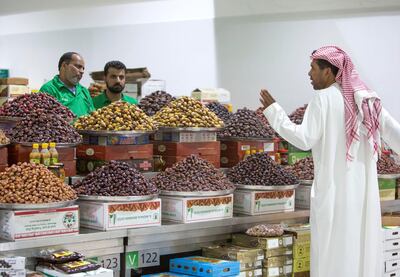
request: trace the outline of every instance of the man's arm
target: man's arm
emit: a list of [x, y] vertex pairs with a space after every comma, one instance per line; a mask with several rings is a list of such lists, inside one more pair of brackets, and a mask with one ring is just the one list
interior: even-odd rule
[[400, 154], [400, 124], [390, 115], [388, 111], [383, 108], [382, 107], [380, 126], [381, 124], [380, 129], [381, 135], [384, 140], [389, 146], [392, 149], [397, 153]]

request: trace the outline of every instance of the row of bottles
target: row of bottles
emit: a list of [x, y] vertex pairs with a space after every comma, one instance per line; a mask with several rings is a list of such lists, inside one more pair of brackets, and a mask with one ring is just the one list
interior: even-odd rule
[[32, 150], [29, 157], [31, 163], [42, 164], [46, 166], [57, 164], [59, 160], [59, 156], [57, 151], [56, 148], [56, 143], [50, 143], [50, 150], [49, 147], [48, 149], [49, 145], [48, 143], [42, 143], [41, 147], [42, 147], [41, 151], [39, 151], [39, 144], [35, 143], [34, 143], [32, 147]]
[[264, 150], [263, 149], [259, 149], [258, 151], [255, 149], [251, 149], [253, 150], [245, 150], [245, 154], [243, 158], [244, 161], [246, 159], [251, 155], [258, 153], [256, 152], [260, 153], [264, 153]]

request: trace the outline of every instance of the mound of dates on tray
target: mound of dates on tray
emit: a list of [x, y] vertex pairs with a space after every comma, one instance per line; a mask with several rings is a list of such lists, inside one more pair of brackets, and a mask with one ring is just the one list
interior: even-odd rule
[[249, 156], [247, 159], [240, 162], [235, 166], [230, 169], [227, 174], [228, 177], [231, 182], [243, 185], [260, 186], [280, 186], [293, 185], [298, 183], [298, 180], [293, 174], [286, 170], [280, 165], [276, 163], [269, 157], [267, 153], [259, 153]]
[[215, 113], [226, 125], [231, 116], [231, 114], [225, 106], [217, 102], [207, 103], [206, 108]]
[[158, 189], [154, 183], [146, 179], [137, 169], [130, 167], [127, 163], [119, 161], [111, 161], [110, 163], [98, 168], [89, 174], [83, 179], [72, 186], [79, 195], [112, 196], [140, 196], [156, 194], [158, 193]]
[[220, 191], [234, 189], [235, 187], [220, 170], [216, 169], [211, 163], [195, 155], [190, 155], [183, 160], [173, 165], [173, 167], [167, 168], [166, 171], [160, 173], [151, 179], [157, 186], [160, 190], [193, 192], [198, 191]]
[[259, 107], [255, 112], [257, 116], [263, 124], [265, 128], [271, 136], [275, 137], [279, 137], [279, 136], [273, 129], [269, 123], [267, 119], [264, 115], [263, 110], [264, 112], [264, 108], [263, 107]]
[[93, 130], [100, 131], [98, 130], [119, 131], [151, 131], [157, 128], [156, 127], [152, 119], [147, 116], [141, 109], [134, 105], [124, 102], [115, 102], [107, 106], [93, 112], [88, 115], [80, 117], [74, 124], [74, 127], [79, 130]]
[[287, 169], [288, 170], [294, 174], [298, 179], [303, 180], [313, 180], [314, 178], [314, 166], [313, 159], [311, 156], [306, 158], [302, 159], [291, 166], [288, 166]]
[[306, 104], [302, 107], [300, 107], [298, 108], [289, 115], [290, 120], [294, 123], [299, 125], [302, 124], [302, 123], [306, 109], [308, 105]]
[[31, 94], [27, 94], [19, 96], [13, 100], [6, 103], [0, 107], [0, 116], [15, 117], [24, 117], [32, 112], [39, 110], [41, 110], [46, 113], [52, 114], [56, 114], [64, 119], [68, 122], [72, 120], [75, 116], [69, 109], [61, 104], [52, 96], [48, 94], [44, 93], [35, 93]]
[[284, 233], [284, 229], [282, 225], [280, 224], [259, 224], [248, 229], [246, 232], [247, 235], [258, 237], [273, 237], [282, 236]]
[[75, 191], [69, 186], [63, 183], [57, 176], [47, 169], [44, 165], [28, 163], [19, 163], [10, 167], [6, 168], [4, 172], [0, 173], [0, 203], [31, 204], [39, 204], [73, 200], [77, 198]]
[[11, 130], [7, 131], [7, 136], [14, 142], [20, 143], [25, 142], [34, 142], [38, 143], [43, 142], [70, 143], [77, 143], [81, 142], [81, 137], [69, 123], [56, 114], [50, 114], [42, 110], [38, 110], [33, 112], [17, 123]]
[[152, 116], [154, 115], [171, 101], [175, 100], [175, 98], [171, 95], [164, 91], [155, 91], [140, 100], [139, 106], [148, 116]]
[[394, 159], [387, 155], [382, 154], [377, 163], [377, 166], [378, 174], [400, 174], [400, 165], [396, 163]]
[[163, 108], [152, 117], [157, 123], [159, 126], [170, 127], [199, 127], [208, 128], [219, 127], [223, 127], [224, 124], [222, 120], [214, 113], [201, 104], [201, 102], [189, 97], [185, 96], [171, 102]]
[[240, 109], [230, 117], [230, 119], [225, 127], [218, 135], [220, 138], [229, 137], [257, 138], [270, 138], [274, 137], [275, 133], [271, 128], [269, 129], [265, 128], [263, 124], [257, 116], [255, 112], [246, 108], [242, 108], [244, 109]]

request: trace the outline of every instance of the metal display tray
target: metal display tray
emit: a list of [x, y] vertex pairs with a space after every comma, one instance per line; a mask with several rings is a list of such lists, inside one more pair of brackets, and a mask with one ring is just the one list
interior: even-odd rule
[[159, 126], [158, 131], [165, 132], [217, 132], [222, 130], [224, 128], [222, 127], [160, 127]]
[[0, 203], [0, 209], [5, 210], [41, 210], [66, 207], [73, 205], [77, 199], [74, 200], [64, 201], [48, 203], [36, 204], [27, 204], [7, 203]]
[[79, 200], [84, 201], [106, 202], [132, 202], [145, 201], [154, 199], [158, 197], [158, 194], [151, 194], [153, 195], [135, 196], [108, 196], [88, 195], [79, 195]]
[[0, 116], [0, 121], [13, 121], [17, 122], [22, 120], [25, 117], [20, 117], [4, 116]]
[[218, 140], [221, 141], [262, 141], [269, 142], [274, 139], [274, 138], [254, 137], [218, 137]]
[[249, 185], [235, 184], [237, 189], [245, 190], [264, 191], [280, 191], [296, 189], [297, 188], [299, 184], [282, 186], [257, 186]]
[[108, 136], [112, 135], [123, 136], [136, 137], [144, 135], [149, 135], [155, 133], [155, 130], [151, 131], [137, 131], [133, 130], [129, 131], [123, 131], [103, 130], [77, 130], [79, 129], [75, 130], [80, 134], [83, 135], [102, 136]]
[[312, 185], [313, 184], [313, 180], [299, 180], [299, 183], [303, 185]]
[[378, 174], [378, 178], [383, 179], [395, 179], [400, 178], [400, 173], [396, 174]]
[[[75, 147], [83, 143], [81, 142], [76, 142], [74, 143], [56, 143], [56, 147], [59, 148], [68, 148]], [[18, 145], [26, 146], [28, 147], [32, 147], [32, 145], [36, 143], [37, 144], [42, 144], [42, 142], [13, 142], [13, 144]]]
[[233, 193], [235, 189], [229, 189], [231, 190], [213, 191], [196, 191], [192, 192], [180, 191], [170, 191], [162, 190], [160, 194], [160, 195], [165, 196], [170, 196], [189, 197], [204, 197], [223, 196], [228, 195]]

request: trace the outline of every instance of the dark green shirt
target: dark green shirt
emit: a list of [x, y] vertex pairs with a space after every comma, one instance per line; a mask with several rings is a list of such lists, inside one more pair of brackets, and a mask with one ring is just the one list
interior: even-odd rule
[[[108, 98], [105, 91], [103, 91], [103, 93], [93, 98], [93, 100], [94, 106], [96, 110], [104, 107], [110, 104], [111, 104], [111, 102]], [[128, 102], [126, 103], [138, 105], [138, 103], [136, 99], [125, 95], [122, 93], [121, 97], [121, 101]]]
[[75, 87], [75, 94], [60, 80], [59, 75], [56, 75], [52, 80], [44, 84], [40, 89], [41, 92], [47, 93], [53, 96], [63, 105], [67, 107], [78, 117], [88, 114], [96, 109], [94, 108], [92, 99], [88, 90], [84, 87], [78, 83]]

